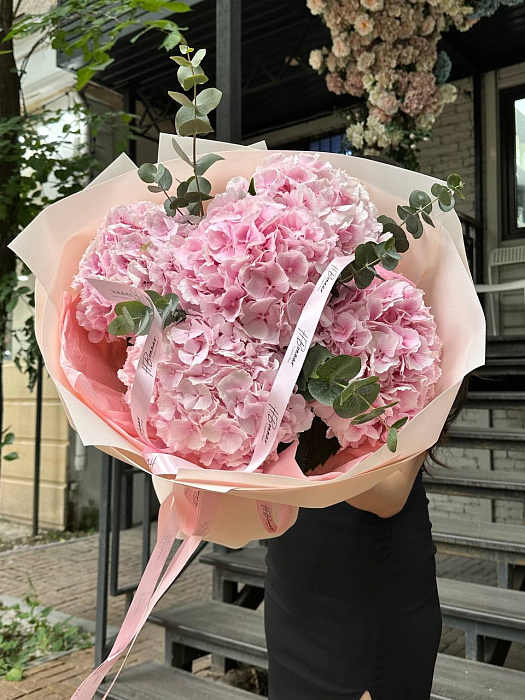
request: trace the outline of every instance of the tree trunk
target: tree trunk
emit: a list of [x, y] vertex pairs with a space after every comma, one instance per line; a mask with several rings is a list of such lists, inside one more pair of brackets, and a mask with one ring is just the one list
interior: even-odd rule
[[[18, 231], [18, 204], [16, 195], [11, 194], [11, 186], [16, 183], [19, 171], [19, 159], [9, 158], [0, 158], [0, 197], [9, 201], [6, 215], [0, 222], [0, 289], [4, 289], [16, 271], [16, 257], [6, 246], [14, 238]], [[13, 52], [12, 41], [0, 43], [0, 51], [10, 51], [0, 55], [0, 122], [5, 122], [10, 119], [20, 117], [20, 83]], [[0, 42], [13, 25], [13, 0], [0, 0]], [[8, 316], [6, 307], [7, 299], [0, 303], [0, 375], [2, 372], [3, 360], [7, 342], [7, 326]], [[18, 124], [13, 123], [12, 133], [10, 137], [13, 156], [18, 146]], [[0, 430], [3, 430], [3, 406], [4, 402], [2, 377], [0, 376]], [[2, 457], [0, 445], [0, 471]], [[5, 191], [10, 184], [10, 192]]]

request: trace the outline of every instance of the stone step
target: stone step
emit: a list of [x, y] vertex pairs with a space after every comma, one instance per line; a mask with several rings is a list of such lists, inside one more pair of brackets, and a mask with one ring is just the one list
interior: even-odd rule
[[517, 431], [505, 430], [487, 427], [481, 428], [476, 428], [466, 427], [459, 425], [453, 425], [447, 437], [451, 447], [458, 447], [478, 449], [525, 451], [525, 430]]
[[513, 670], [468, 660], [444, 654], [438, 654], [431, 697], [431, 700], [522, 700], [524, 695], [525, 681], [525, 673]]
[[[472, 633], [512, 641], [525, 641], [525, 592], [517, 591], [442, 578], [438, 582], [442, 612], [447, 621], [447, 625], [462, 629], [469, 629]], [[253, 547], [243, 550], [238, 550], [226, 553], [211, 553], [201, 557], [201, 561], [215, 566], [219, 575], [226, 580], [263, 587], [266, 571], [264, 547]]]
[[517, 391], [503, 391], [499, 390], [487, 391], [481, 390], [479, 391], [469, 391], [465, 405], [466, 408], [499, 409], [525, 409], [525, 392]]
[[467, 582], [443, 578], [438, 578], [438, 588], [442, 612], [446, 625], [466, 630], [470, 629], [474, 634], [512, 641], [525, 642], [525, 592], [500, 588]]
[[[455, 554], [504, 561], [510, 564], [525, 566], [525, 527], [521, 526], [487, 522], [477, 522], [444, 517], [432, 516], [432, 526], [433, 538], [439, 550]], [[200, 561], [211, 564], [227, 571], [235, 572], [241, 578], [227, 579], [256, 585], [265, 574], [265, 547], [251, 547], [223, 553], [212, 552], [201, 556]]]
[[[254, 700], [256, 696], [251, 693], [224, 684], [195, 676], [188, 672], [151, 662], [147, 662], [126, 669], [121, 673], [108, 697], [111, 700]], [[111, 677], [101, 685], [95, 696], [102, 698], [110, 685]]]
[[445, 517], [431, 516], [433, 538], [440, 550], [449, 550], [452, 546], [456, 549], [455, 553], [501, 561], [505, 556], [510, 563], [525, 565], [525, 530], [524, 526], [485, 522], [477, 522], [464, 519], [454, 519]]
[[[263, 615], [259, 612], [216, 601], [198, 601], [190, 603], [181, 604], [155, 614], [150, 620], [164, 627], [167, 632], [167, 644], [184, 645], [202, 653], [218, 653], [223, 656], [264, 668], [268, 665]], [[518, 672], [456, 658], [452, 660], [440, 654], [437, 666], [432, 700], [522, 700], [525, 674]]]
[[525, 497], [525, 473], [514, 471], [499, 471], [470, 470], [464, 469], [450, 470], [436, 469], [430, 474], [424, 474], [425, 489], [429, 492], [460, 496], [494, 498], [522, 501]]

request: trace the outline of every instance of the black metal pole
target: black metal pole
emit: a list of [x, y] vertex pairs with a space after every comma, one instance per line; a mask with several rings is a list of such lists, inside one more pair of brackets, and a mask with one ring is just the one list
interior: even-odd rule
[[[483, 153], [482, 116], [481, 83], [481, 75], [478, 71], [473, 73], [473, 111], [475, 174], [475, 217], [478, 222], [483, 222]], [[483, 282], [484, 276], [484, 246], [485, 242], [483, 238], [484, 229], [482, 229], [479, 239], [475, 232], [474, 266], [473, 273], [475, 280], [478, 284]]]
[[34, 536], [38, 535], [39, 525], [39, 501], [40, 485], [41, 463], [41, 447], [42, 415], [43, 385], [43, 357], [39, 354], [38, 362], [36, 392], [36, 412], [35, 435], [34, 462], [34, 481], [33, 504], [33, 512], [32, 531]]
[[111, 550], [110, 573], [110, 595], [115, 596], [119, 594], [118, 589], [119, 549], [120, 551], [120, 535], [122, 520], [122, 499], [121, 499], [123, 479], [122, 475], [124, 466], [122, 462], [118, 460], [113, 460], [112, 465], [112, 483], [111, 506]]
[[152, 484], [152, 477], [148, 474], [144, 472], [143, 509], [142, 542], [142, 570], [144, 571], [147, 565], [150, 556], [151, 544], [151, 506], [153, 485]]
[[[124, 112], [135, 115], [137, 111], [136, 108], [136, 94], [134, 85], [131, 81], [127, 86], [124, 94], [123, 105]], [[137, 143], [136, 138], [129, 138], [127, 146], [127, 155], [136, 163], [137, 147]], [[135, 125], [136, 120], [132, 119], [131, 126]]]
[[106, 653], [108, 595], [109, 554], [110, 536], [111, 487], [113, 458], [103, 453], [101, 473], [100, 504], [99, 517], [99, 540], [97, 586], [96, 620], [95, 635], [95, 666], [99, 666], [104, 661]]
[[216, 60], [216, 84], [223, 94], [222, 99], [217, 111], [216, 133], [219, 140], [236, 143], [242, 143], [242, 94], [241, 71], [242, 49], [241, 24], [241, 0], [216, 0], [216, 45], [217, 49]]

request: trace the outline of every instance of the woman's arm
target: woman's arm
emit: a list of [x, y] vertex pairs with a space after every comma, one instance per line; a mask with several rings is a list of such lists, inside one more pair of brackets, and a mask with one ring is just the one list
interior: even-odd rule
[[404, 506], [412, 489], [416, 477], [426, 457], [426, 453], [419, 455], [369, 490], [346, 501], [351, 505], [359, 509], [371, 512], [382, 518], [389, 518], [400, 512]]

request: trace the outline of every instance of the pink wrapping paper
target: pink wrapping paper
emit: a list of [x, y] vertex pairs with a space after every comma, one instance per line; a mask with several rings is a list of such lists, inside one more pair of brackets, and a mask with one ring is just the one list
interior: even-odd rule
[[[308, 478], [299, 471], [290, 450], [288, 460], [281, 460], [278, 474], [271, 463], [264, 473], [225, 472], [199, 468], [180, 469], [177, 476], [169, 475], [153, 478], [160, 501], [172, 491], [173, 483], [219, 493], [213, 524], [205, 539], [232, 547], [238, 547], [251, 540], [272, 536], [263, 528], [256, 506], [257, 499], [294, 506], [325, 507], [362, 493], [436, 442], [464, 375], [484, 363], [485, 321], [467, 266], [460, 222], [452, 211], [437, 218], [435, 229], [426, 226], [422, 239], [413, 242], [397, 270], [425, 290], [427, 304], [431, 306], [443, 344], [442, 373], [434, 400], [400, 431], [398, 449], [394, 455], [384, 446], [368, 456], [349, 449], [330, 459], [333, 472]], [[97, 376], [91, 371], [98, 359], [74, 344], [82, 340], [79, 334], [72, 333], [70, 345], [61, 358], [60, 337], [63, 322], [69, 322], [64, 303], [81, 256], [107, 211], [113, 206], [143, 199], [162, 202], [164, 195], [151, 195], [137, 176], [135, 165], [122, 155], [87, 189], [53, 205], [40, 214], [11, 246], [37, 276], [36, 312], [38, 338], [48, 370], [54, 381], [71, 424], [86, 445], [93, 445], [148, 472], [138, 440], [119, 428], [111, 418], [109, 404], [97, 400], [97, 391], [116, 391], [109, 376], [103, 372]], [[376, 162], [340, 155], [322, 154], [335, 166], [360, 179], [368, 190], [380, 213], [396, 218], [396, 205], [407, 200], [413, 189], [429, 190], [435, 179]], [[215, 163], [209, 171], [214, 193], [222, 192], [229, 178], [239, 175], [249, 178], [268, 152], [257, 149], [201, 140], [198, 152], [220, 151], [225, 160]], [[171, 135], [161, 137], [159, 158], [177, 178], [184, 179], [190, 175], [189, 167], [178, 158], [172, 159]], [[117, 362], [119, 350], [117, 346], [108, 360]], [[85, 354], [80, 372], [77, 362], [79, 355]], [[180, 139], [182, 146], [187, 147], [189, 139]]]

